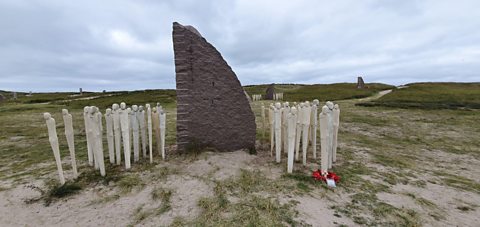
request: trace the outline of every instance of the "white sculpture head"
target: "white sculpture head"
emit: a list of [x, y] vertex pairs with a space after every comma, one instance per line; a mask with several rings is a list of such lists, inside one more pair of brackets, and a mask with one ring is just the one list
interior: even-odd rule
[[66, 109], [62, 109], [62, 113], [63, 115], [67, 115], [68, 114], [68, 110]]
[[300, 108], [302, 108], [306, 105], [302, 102], [299, 104]]
[[43, 116], [45, 120], [49, 120], [51, 118], [51, 114], [47, 112], [46, 111], [43, 115]]
[[129, 113], [131, 113], [132, 112], [130, 107], [125, 110]]
[[152, 110], [153, 113], [156, 113], [157, 112], [157, 108], [155, 107], [153, 107]]
[[329, 109], [327, 105], [324, 105], [322, 108], [322, 112], [323, 114], [327, 113], [328, 110], [329, 112]]
[[297, 113], [297, 111], [296, 107], [292, 107], [291, 109], [291, 113], [294, 115], [298, 114]]
[[285, 102], [286, 107], [289, 107], [289, 102]]
[[275, 108], [280, 109], [281, 108], [281, 104], [282, 103], [278, 102], [276, 103], [275, 104]]
[[339, 109], [339, 105], [337, 104], [335, 104], [334, 107], [334, 109]]
[[334, 106], [333, 102], [329, 101], [328, 102], [327, 100], [326, 105], [329, 109], [333, 109], [334, 107]]
[[95, 106], [91, 106], [89, 110], [89, 113], [93, 115], [94, 114], [96, 113], [97, 109]]
[[116, 103], [115, 102], [112, 106], [113, 111], [115, 111], [119, 109], [119, 105]]
[[157, 101], [156, 106], [159, 107], [160, 105], [159, 101], [158, 103]]
[[138, 111], [138, 106], [137, 105], [133, 105], [132, 108], [133, 111], [136, 112]]
[[319, 104], [319, 100], [318, 99], [314, 99], [313, 102], [314, 105], [318, 106]]
[[84, 113], [89, 113], [90, 109], [90, 107], [89, 106], [85, 106], [84, 109]]
[[306, 107], [309, 107], [310, 106], [310, 102], [308, 101], [306, 101], [305, 104]]
[[112, 112], [113, 111], [109, 108], [107, 108], [106, 111], [106, 115], [110, 115]]
[[141, 104], [139, 107], [139, 111], [141, 112], [144, 111], [144, 108]]
[[297, 106], [297, 102], [293, 102], [293, 106]]
[[145, 106], [147, 110], [148, 109], [150, 108], [150, 104], [146, 104]]
[[124, 110], [126, 109], [126, 103], [125, 102], [121, 102], [120, 107], [123, 111]]

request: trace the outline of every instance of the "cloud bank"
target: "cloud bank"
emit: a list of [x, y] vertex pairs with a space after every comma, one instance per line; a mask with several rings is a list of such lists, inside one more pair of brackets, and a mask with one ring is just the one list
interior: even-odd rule
[[366, 82], [380, 82], [392, 84], [401, 84], [419, 81], [480, 81], [480, 1], [470, 0], [446, 1], [347, 0], [343, 1], [311, 0], [288, 1], [280, 0], [252, 1], [243, 0], [217, 1], [173, 0], [169, 1], [138, 0], [134, 1], [105, 0], [101, 1], [68, 1], [56, 0], [42, 1], [2, 0], [0, 7], [0, 89], [26, 91], [76, 91], [81, 87], [88, 91], [175, 88], [175, 76], [171, 33], [173, 21], [194, 26], [217, 48], [232, 67], [243, 84], [284, 83], [318, 83], [355, 82], [357, 76], [362, 75]]

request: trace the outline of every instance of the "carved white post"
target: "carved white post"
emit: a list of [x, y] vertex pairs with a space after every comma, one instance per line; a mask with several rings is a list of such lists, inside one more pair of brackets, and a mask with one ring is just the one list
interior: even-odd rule
[[265, 137], [266, 126], [265, 111], [265, 107], [262, 103], [261, 110], [262, 126], [262, 139], [266, 138]]
[[90, 112], [91, 123], [92, 121], [94, 126], [95, 127], [92, 127], [93, 134], [95, 139], [94, 146], [95, 163], [98, 169], [100, 169], [101, 176], [105, 176], [106, 175], [104, 162], [103, 145], [103, 136], [102, 115], [97, 107], [91, 107]]
[[297, 111], [295, 107], [292, 107], [287, 117], [287, 132], [288, 136], [287, 137], [288, 141], [287, 146], [288, 152], [287, 167], [287, 171], [288, 173], [292, 173], [293, 169], [294, 159], [294, 151], [295, 141], [296, 123]]
[[129, 169], [131, 168], [130, 157], [131, 152], [130, 147], [130, 131], [129, 114], [127, 108], [126, 110], [126, 105], [123, 101], [120, 105], [119, 113], [121, 126], [122, 137], [124, 148], [124, 149], [125, 168]]
[[156, 146], [156, 150], [160, 153], [161, 153], [160, 148], [160, 128], [159, 113], [160, 109], [157, 109], [155, 106], [152, 110], [152, 126], [154, 133]]
[[138, 162], [139, 161], [140, 153], [140, 149], [139, 151], [140, 145], [139, 147], [140, 140], [139, 142], [140, 137], [139, 132], [140, 129], [139, 124], [137, 117], [138, 111], [138, 107], [137, 105], [133, 105], [132, 108], [131, 119], [131, 123], [133, 135], [133, 142], [134, 158], [134, 162]]
[[147, 145], [146, 130], [145, 113], [144, 108], [143, 106], [139, 106], [139, 110], [137, 114], [137, 119], [139, 123], [140, 129], [141, 142], [142, 146], [142, 150], [143, 158], [146, 158], [147, 156], [147, 148], [146, 150]]
[[166, 133], [165, 135], [166, 129], [166, 113], [161, 109], [159, 114], [160, 130], [161, 139], [160, 140], [160, 145], [161, 143], [160, 150], [162, 155], [162, 159], [165, 160], [166, 156], [165, 151], [165, 139]]
[[115, 153], [114, 138], [113, 125], [114, 123], [112, 111], [109, 107], [107, 110], [106, 108], [105, 119], [106, 125], [107, 143], [108, 143], [109, 159], [110, 163], [113, 164], [115, 163]]
[[280, 164], [281, 158], [281, 114], [281, 105], [278, 101], [275, 105], [274, 115], [275, 133], [275, 140], [276, 158], [276, 162]]
[[288, 141], [287, 128], [288, 122], [287, 120], [289, 112], [290, 114], [290, 109], [288, 101], [283, 104], [282, 113], [282, 131], [283, 149], [284, 153], [288, 153], [288, 149], [287, 145]]
[[55, 120], [51, 117], [50, 113], [44, 113], [43, 115], [46, 122], [47, 127], [49, 136], [49, 140], [55, 159], [59, 176], [60, 183], [61, 185], [65, 184], [65, 180], [61, 163], [61, 160], [59, 148], [58, 137], [56, 131], [56, 125]]
[[68, 109], [63, 109], [62, 111], [65, 129], [65, 133], [69, 149], [71, 159], [71, 163], [73, 172], [73, 177], [76, 179], [78, 176], [76, 161], [75, 152], [74, 139], [73, 122], [72, 115], [68, 113]]
[[93, 138], [91, 138], [91, 134], [87, 133], [90, 131], [89, 126], [90, 126], [89, 121], [89, 114], [90, 108], [91, 107], [88, 106], [84, 107], [84, 113], [83, 113], [85, 128], [86, 138], [87, 144], [87, 148], [88, 162], [90, 166], [93, 166], [94, 164], [94, 157], [91, 143], [92, 143]]
[[324, 173], [329, 170], [329, 158], [330, 160], [329, 151], [329, 142], [328, 121], [328, 113], [329, 109], [326, 105], [322, 107], [322, 112], [319, 114], [320, 132], [321, 156], [321, 172]]
[[115, 103], [115, 104], [112, 105], [113, 119], [113, 123], [114, 135], [115, 141], [114, 139], [115, 144], [116, 164], [119, 165], [121, 164], [121, 143], [122, 145], [121, 138], [121, 127], [119, 109], [119, 105]]
[[312, 146], [313, 158], [316, 159], [317, 159], [317, 132], [318, 118], [317, 120], [318, 112], [318, 108], [319, 102], [316, 98], [314, 101], [313, 99], [312, 113], [311, 126], [312, 142]]
[[336, 162], [337, 144], [337, 138], [339, 126], [340, 109], [337, 103], [334, 105], [333, 114], [333, 150], [332, 161], [335, 162]]
[[304, 167], [306, 165], [307, 157], [308, 144], [308, 140], [311, 112], [311, 107], [309, 102], [308, 101], [304, 103], [306, 104], [302, 110], [303, 114], [302, 115], [302, 147], [303, 163]]
[[153, 161], [153, 150], [152, 145], [153, 147], [152, 140], [152, 111], [150, 105], [151, 104], [146, 104], [147, 112], [147, 124], [148, 132], [149, 150], [149, 155], [150, 163], [154, 162]]
[[328, 120], [327, 128], [328, 132], [328, 139], [329, 139], [328, 143], [329, 159], [328, 167], [331, 168], [332, 168], [333, 156], [333, 130], [333, 111], [334, 105], [332, 102], [328, 101], [327, 100], [326, 105], [328, 108], [327, 114]]
[[295, 159], [297, 162], [299, 158], [300, 148], [300, 144], [302, 128], [303, 116], [303, 112], [304, 104], [302, 103], [300, 103], [297, 108], [297, 120], [296, 131], [295, 150]]
[[274, 107], [273, 103], [271, 103], [268, 110], [269, 121], [270, 131], [270, 146], [271, 156], [273, 156], [274, 140], [274, 133], [275, 135], [274, 128]]

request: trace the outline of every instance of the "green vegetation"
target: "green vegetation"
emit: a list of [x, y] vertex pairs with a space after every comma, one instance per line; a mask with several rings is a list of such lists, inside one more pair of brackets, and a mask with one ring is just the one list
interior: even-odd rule
[[[200, 226], [280, 226], [289, 225], [293, 226], [300, 225], [305, 225], [305, 223], [297, 221], [298, 212], [294, 209], [296, 202], [292, 200], [282, 204], [276, 197], [267, 195], [274, 195], [282, 191], [286, 192], [293, 189], [286, 182], [271, 180], [267, 178], [258, 171], [252, 171], [242, 170], [239, 176], [230, 178], [223, 181], [217, 181], [214, 190], [214, 196], [200, 199], [198, 203], [202, 210], [201, 214], [197, 218], [191, 222], [191, 225]], [[183, 220], [177, 220], [174, 225], [184, 224], [189, 225]], [[233, 197], [238, 198], [237, 201], [229, 200]]]
[[395, 89], [390, 93], [380, 98], [380, 99], [357, 104], [363, 106], [384, 106], [389, 107], [412, 108], [437, 109], [456, 109], [461, 108], [480, 109], [480, 83], [416, 83], [412, 84], [408, 84], [406, 88], [399, 89]]
[[[334, 100], [336, 101], [341, 100], [357, 98], [362, 98], [370, 96], [380, 91], [394, 88], [394, 86], [383, 84], [374, 83], [366, 84], [367, 88], [363, 89], [357, 89], [355, 83], [338, 83], [334, 84], [320, 84], [310, 85], [276, 84], [274, 89], [278, 93], [284, 93], [284, 97], [285, 101], [301, 101], [317, 99], [321, 101]], [[260, 94], [264, 95], [266, 90], [269, 85], [252, 85], [244, 87], [249, 95], [256, 94]]]

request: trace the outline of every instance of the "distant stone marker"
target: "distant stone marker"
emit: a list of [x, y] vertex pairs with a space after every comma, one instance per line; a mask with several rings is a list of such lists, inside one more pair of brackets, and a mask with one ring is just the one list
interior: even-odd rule
[[365, 88], [365, 84], [363, 79], [362, 77], [358, 77], [357, 80], [357, 89], [363, 89]]
[[254, 148], [255, 144], [256, 129], [255, 118], [240, 82], [231, 68], [216, 49], [192, 26], [184, 26], [174, 21], [173, 26], [173, 39], [175, 60], [177, 103], [177, 145], [179, 151], [186, 151], [189, 146], [211, 146], [223, 151], [229, 151]]
[[266, 91], [265, 100], [274, 100], [274, 96], [275, 92], [274, 84], [273, 84], [269, 85], [269, 86]]
[[13, 100], [17, 100], [17, 92], [13, 92]]
[[82, 95], [83, 93], [83, 92], [82, 88], [79, 88], [79, 94]]

